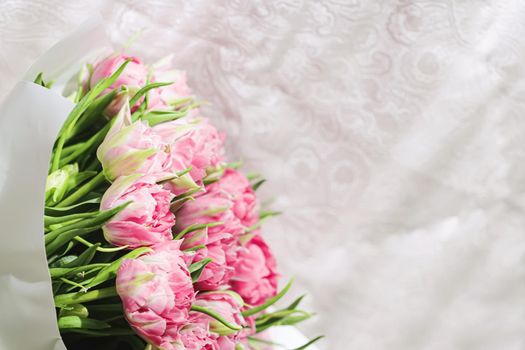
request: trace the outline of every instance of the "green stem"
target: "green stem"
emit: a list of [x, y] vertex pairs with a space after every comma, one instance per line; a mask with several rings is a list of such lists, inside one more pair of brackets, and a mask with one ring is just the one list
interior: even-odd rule
[[88, 292], [87, 291], [86, 287], [78, 283], [62, 277], [60, 280], [65, 283], [73, 286], [79, 288], [80, 291], [84, 293]]
[[196, 305], [192, 305], [190, 310], [193, 311], [202, 313], [207, 315], [213, 318], [221, 323], [228, 328], [237, 331], [241, 330], [242, 328], [241, 326], [233, 324], [230, 323], [219, 314], [207, 308]]
[[93, 148], [94, 146], [98, 145], [102, 142], [110, 128], [112, 123], [109, 123], [100, 130], [87, 141], [82, 143], [82, 146], [80, 147], [60, 161], [60, 165], [63, 166], [76, 160], [81, 155]]
[[96, 171], [100, 168], [101, 164], [97, 157], [95, 156], [91, 162], [87, 165], [85, 170], [88, 171]]
[[80, 148], [81, 148], [84, 146], [85, 142], [82, 142], [69, 146], [63, 148], [62, 153], [63, 156], [67, 156], [74, 152]]
[[127, 59], [110, 77], [103, 79], [94, 86], [89, 93], [80, 100], [69, 114], [60, 131], [52, 157], [50, 174], [51, 173], [59, 169], [60, 161], [62, 157], [62, 151], [66, 141], [70, 137], [76, 123], [81, 116], [88, 108], [93, 101], [106, 89], [115, 82], [118, 77], [123, 71], [131, 59]]
[[82, 228], [76, 228], [69, 231], [64, 232], [57, 238], [51, 241], [50, 243], [46, 244], [46, 252], [48, 257], [51, 257], [57, 250], [77, 236], [85, 235], [95, 231], [99, 229], [100, 225], [95, 226]]
[[61, 207], [65, 207], [73, 204], [94, 189], [106, 181], [105, 174], [101, 172], [88, 182], [82, 186], [75, 192], [56, 205], [59, 209]]
[[48, 216], [44, 215], [44, 225], [45, 227], [49, 227], [49, 226], [74, 220], [79, 219], [90, 217], [91, 217], [97, 214], [97, 212], [84, 212], [86, 213], [81, 213], [68, 215], [59, 217]]
[[[111, 253], [126, 249], [129, 247], [125, 244], [124, 246], [118, 247], [109, 248], [99, 247], [96, 248], [96, 251], [106, 253]], [[90, 242], [79, 236], [78, 236], [74, 238], [74, 239], [88, 247], [90, 247], [94, 246], [94, 244]]]
[[73, 229], [94, 227], [94, 231], [99, 228], [108, 220], [122, 210], [132, 202], [128, 202], [123, 204], [109, 210], [97, 213], [94, 217], [87, 219], [75, 222], [71, 224], [52, 231], [46, 234], [44, 239], [46, 246], [58, 237], [66, 232], [74, 230]]
[[89, 329], [75, 328], [65, 329], [61, 329], [61, 333], [76, 333], [89, 336], [96, 337], [96, 338], [103, 337], [110, 337], [114, 338], [116, 336], [132, 336], [137, 334], [133, 330], [129, 329], [116, 328], [112, 327], [111, 329], [93, 330]]
[[85, 293], [81, 292], [62, 294], [54, 297], [54, 301], [57, 306], [76, 304], [89, 302], [101, 299], [117, 296], [118, 294], [115, 287], [110, 287], [91, 291]]
[[59, 278], [70, 274], [73, 275], [87, 271], [90, 273], [90, 272], [100, 270], [110, 265], [106, 263], [96, 263], [98, 264], [93, 264], [81, 266], [80, 267], [68, 268], [60, 268], [62, 267], [54, 268], [50, 268], [49, 270], [51, 278]]

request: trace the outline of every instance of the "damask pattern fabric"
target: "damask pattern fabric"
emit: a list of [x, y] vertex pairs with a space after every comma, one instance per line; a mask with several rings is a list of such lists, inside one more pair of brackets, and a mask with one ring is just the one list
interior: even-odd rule
[[313, 308], [319, 315], [301, 329], [309, 336], [326, 334], [320, 349], [391, 350], [516, 350], [525, 348], [525, 83], [525, 3], [521, 1], [396, 0], [384, 1], [337, 0], [315, 1], [293, 0], [263, 1], [198, 1], [141, 0], [113, 1], [6, 0], [0, 1], [0, 98], [5, 94], [39, 55], [89, 17], [102, 13], [115, 43], [123, 44], [139, 29], [143, 33], [130, 48], [153, 61], [173, 51], [181, 68], [187, 71], [196, 94], [208, 101], [202, 111], [230, 133], [229, 148], [250, 169], [261, 169], [268, 181], [260, 190], [266, 198], [276, 197], [271, 206], [286, 213], [265, 227], [285, 276], [297, 276], [297, 289], [309, 291], [306, 308]]

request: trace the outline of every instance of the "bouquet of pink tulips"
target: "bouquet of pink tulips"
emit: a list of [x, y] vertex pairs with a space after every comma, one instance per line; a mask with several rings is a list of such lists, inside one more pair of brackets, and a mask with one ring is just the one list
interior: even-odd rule
[[[280, 325], [292, 325], [309, 318], [311, 314], [298, 309], [301, 298], [280, 309], [273, 305], [290, 289], [291, 281], [279, 292], [276, 262], [261, 232], [261, 221], [277, 213], [261, 210], [255, 191], [265, 181], [256, 175], [246, 176], [238, 170], [239, 163], [225, 163], [224, 137], [209, 120], [200, 116], [199, 105], [194, 99], [183, 72], [166, 68], [163, 64], [148, 68], [138, 58], [115, 54], [82, 69], [71, 97], [76, 104], [63, 126], [54, 145], [46, 187], [45, 226], [45, 243], [59, 328], [68, 349], [178, 349], [266, 349], [275, 345], [264, 334], [268, 328]], [[40, 74], [34, 82], [48, 86]], [[299, 349], [309, 346], [316, 338]]]

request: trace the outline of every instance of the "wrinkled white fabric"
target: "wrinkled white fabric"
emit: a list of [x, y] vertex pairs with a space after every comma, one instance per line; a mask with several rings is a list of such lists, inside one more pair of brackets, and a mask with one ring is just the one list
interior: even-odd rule
[[173, 50], [181, 68], [186, 69], [195, 92], [210, 103], [203, 111], [229, 133], [229, 147], [252, 170], [259, 170], [269, 179], [260, 192], [266, 198], [276, 197], [273, 207], [287, 212], [266, 225], [265, 231], [277, 254], [284, 276], [297, 276], [295, 294], [305, 290], [310, 294], [305, 304], [319, 315], [301, 328], [310, 336], [326, 334], [320, 349], [398, 350], [520, 350], [525, 348], [525, 161], [524, 79], [525, 51], [525, 2], [517, 0], [436, 1], [432, 0], [350, 1], [340, 0], [313, 1], [297, 0], [261, 1], [113, 1], [3, 0], [0, 5], [0, 95], [4, 95], [41, 53], [87, 18], [101, 10], [112, 32], [113, 41], [123, 44], [136, 29], [145, 28], [133, 48], [151, 61]]

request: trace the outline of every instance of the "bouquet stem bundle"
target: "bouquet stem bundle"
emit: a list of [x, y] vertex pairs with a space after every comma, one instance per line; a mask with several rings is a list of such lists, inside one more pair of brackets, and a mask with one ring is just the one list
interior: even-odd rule
[[[238, 169], [238, 165], [224, 161], [224, 135], [217, 131], [208, 119], [202, 118], [183, 72], [160, 65], [148, 67], [137, 58], [114, 54], [92, 65], [88, 63], [80, 73], [76, 89], [70, 97], [76, 104], [59, 132], [52, 154], [46, 188], [44, 226], [45, 243], [60, 331], [69, 349], [149, 349], [153, 350], [190, 349], [261, 349], [276, 346], [264, 336], [268, 328], [280, 325], [293, 325], [311, 317], [310, 313], [298, 309], [302, 296], [283, 309], [268, 311], [291, 289], [291, 281], [279, 292], [276, 262], [261, 233], [261, 221], [277, 213], [261, 210], [255, 190], [265, 181], [257, 176], [246, 177]], [[34, 83], [49, 87], [40, 74]]]

